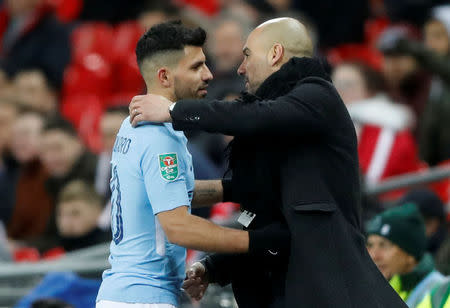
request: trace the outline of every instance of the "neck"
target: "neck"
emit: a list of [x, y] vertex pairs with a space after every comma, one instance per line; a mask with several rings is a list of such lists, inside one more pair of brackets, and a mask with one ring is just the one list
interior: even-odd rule
[[167, 89], [155, 88], [148, 85], [147, 86], [147, 94], [151, 94], [158, 95], [162, 96], [171, 101], [174, 102], [177, 100], [174, 93], [173, 94], [173, 89]]

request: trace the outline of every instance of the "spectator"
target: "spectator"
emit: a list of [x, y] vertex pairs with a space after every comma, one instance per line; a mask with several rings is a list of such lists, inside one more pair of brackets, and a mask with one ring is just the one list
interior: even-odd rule
[[10, 79], [18, 72], [26, 69], [37, 68], [45, 72], [51, 85], [56, 88], [60, 87], [62, 83], [64, 69], [70, 60], [70, 45], [68, 29], [57, 20], [52, 11], [50, 4], [43, 0], [6, 0], [0, 8], [0, 18], [2, 26], [0, 26], [0, 71], [4, 71]]
[[208, 90], [208, 97], [215, 99], [223, 99], [227, 93], [239, 93], [244, 90], [242, 79], [236, 72], [239, 65], [243, 58], [242, 47], [251, 29], [251, 25], [235, 17], [225, 16], [218, 20], [210, 39], [210, 52], [214, 55], [213, 60], [212, 71], [215, 78], [209, 83]]
[[387, 86], [388, 94], [397, 102], [405, 104], [411, 107], [414, 111], [417, 122], [416, 128], [421, 126], [421, 118], [428, 98], [430, 87], [430, 77], [418, 64], [414, 57], [409, 54], [397, 48], [397, 42], [402, 39], [418, 40], [419, 36], [416, 29], [408, 25], [397, 25], [387, 28], [380, 36], [377, 46], [384, 56], [384, 60], [382, 66], [382, 72], [387, 82]]
[[409, 192], [400, 200], [399, 204], [414, 203], [417, 205], [424, 219], [427, 239], [427, 250], [434, 255], [439, 249], [447, 235], [447, 232], [445, 224], [445, 211], [443, 203], [435, 193], [428, 189], [417, 189]]
[[37, 69], [33, 69], [31, 70], [21, 71], [16, 74], [13, 80], [13, 88], [16, 98], [21, 104], [39, 112], [47, 114], [55, 113], [57, 109], [57, 91], [51, 85], [44, 71]]
[[11, 133], [13, 122], [17, 116], [18, 112], [18, 106], [12, 101], [3, 97], [0, 97], [0, 201], [0, 220], [5, 224], [9, 221], [14, 202], [14, 187], [17, 173], [15, 160], [12, 160], [9, 154], [9, 150], [11, 139]]
[[432, 12], [431, 18], [427, 21], [424, 27], [424, 39], [425, 45], [411, 41], [400, 41], [397, 47], [412, 55], [422, 67], [435, 75], [432, 82], [430, 95], [425, 110], [423, 117], [423, 124], [421, 128], [419, 147], [421, 157], [431, 165], [434, 165], [445, 160], [450, 159], [450, 96], [450, 5], [435, 8]]
[[[46, 182], [46, 187], [51, 197], [55, 200], [64, 186], [72, 180], [81, 179], [93, 185], [94, 183], [97, 160], [96, 156], [86, 150], [82, 144], [75, 130], [71, 124], [62, 118], [55, 117], [48, 119], [44, 126], [41, 142], [41, 151], [40, 158], [49, 173], [50, 177]], [[54, 246], [56, 237], [56, 227], [54, 213], [52, 213], [46, 234], [47, 241], [38, 244], [38, 248], [44, 250]]]
[[66, 185], [61, 192], [58, 198], [56, 221], [58, 230], [59, 240], [61, 245], [65, 251], [72, 251], [78, 249], [85, 248], [97, 244], [107, 242], [111, 240], [111, 232], [100, 230], [97, 226], [100, 215], [103, 209], [103, 205], [102, 198], [96, 193], [94, 189], [85, 182], [77, 180]]
[[444, 276], [435, 269], [432, 257], [426, 253], [426, 238], [424, 222], [416, 205], [412, 204], [406, 204], [385, 211], [373, 218], [368, 225], [367, 230], [368, 237], [367, 242], [368, 251], [377, 266], [385, 278], [389, 280], [391, 285], [410, 308], [416, 307], [426, 294], [436, 285], [444, 281]]
[[41, 134], [44, 121], [42, 115], [34, 112], [26, 112], [18, 117], [13, 127], [11, 149], [12, 155], [19, 164], [19, 172], [15, 192], [15, 203], [13, 209], [11, 220], [9, 222], [7, 230], [8, 235], [11, 239], [24, 241], [31, 240], [43, 235], [46, 230], [49, 219], [53, 210], [53, 206], [51, 198], [45, 188], [45, 183], [48, 178], [48, 174], [44, 167], [39, 160], [39, 150]]
[[41, 144], [41, 160], [51, 176], [47, 182], [47, 187], [52, 197], [56, 198], [63, 187], [72, 180], [77, 179], [82, 179], [92, 184], [94, 182], [97, 159], [94, 155], [86, 150], [82, 144], [75, 130], [71, 124], [62, 118], [56, 117], [48, 119], [44, 126]]
[[412, 135], [412, 128], [414, 124], [414, 116], [412, 112], [407, 106], [393, 103], [385, 93], [384, 84], [381, 75], [365, 65], [357, 63], [343, 63], [335, 67], [332, 77], [333, 81], [351, 116], [357, 132], [358, 140], [358, 152], [361, 170], [368, 185], [373, 185], [388, 177], [418, 170], [419, 163], [415, 141]]

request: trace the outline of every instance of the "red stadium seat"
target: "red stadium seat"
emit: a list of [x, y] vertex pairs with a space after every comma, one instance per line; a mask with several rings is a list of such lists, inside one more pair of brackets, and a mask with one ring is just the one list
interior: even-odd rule
[[79, 63], [79, 59], [90, 53], [98, 53], [110, 63], [112, 60], [111, 46], [113, 46], [113, 40], [114, 40], [112, 27], [105, 23], [97, 22], [93, 22], [89, 23], [85, 23], [76, 28], [72, 33], [71, 38], [72, 44], [73, 60]]
[[36, 248], [28, 247], [23, 247], [21, 248], [15, 249], [13, 252], [13, 260], [16, 262], [36, 262], [40, 260], [40, 256], [39, 252]]
[[134, 52], [128, 54], [126, 58], [119, 62], [115, 64], [114, 69], [114, 92], [134, 92], [135, 95], [141, 93], [145, 85], [142, 77], [140, 73], [139, 68], [136, 61], [136, 56]]
[[124, 61], [128, 58], [129, 54], [134, 54], [135, 52], [136, 45], [138, 41], [144, 32], [144, 29], [140, 25], [140, 24], [134, 21], [130, 21], [118, 24], [115, 29], [113, 34], [114, 38], [111, 51], [114, 63]]
[[72, 95], [87, 94], [93, 94], [98, 95], [101, 97], [109, 96], [112, 91], [113, 82], [111, 65], [99, 54], [95, 53], [88, 53], [68, 67], [65, 72], [62, 93], [64, 98]]
[[181, 0], [177, 1], [180, 2], [190, 6], [198, 10], [204, 14], [210, 16], [216, 15], [220, 10], [220, 1], [216, 0]]
[[65, 255], [65, 251], [63, 247], [57, 246], [59, 247], [55, 247], [47, 251], [42, 254], [42, 259], [47, 260], [53, 260], [58, 259]]
[[128, 106], [134, 96], [139, 94], [141, 93], [133, 92], [117, 92], [112, 95], [104, 102], [105, 108], [111, 107], [124, 106]]
[[382, 54], [376, 50], [362, 44], [345, 44], [336, 47], [330, 50], [327, 54], [327, 58], [330, 64], [334, 66], [343, 62], [353, 61], [360, 62], [368, 65], [374, 69], [378, 71], [381, 69], [382, 61]]
[[386, 18], [378, 18], [376, 19], [371, 19], [366, 21], [364, 27], [365, 36], [366, 44], [371, 47], [375, 49], [376, 48], [376, 44], [381, 34], [388, 27], [390, 23], [388, 19]]
[[61, 110], [62, 115], [74, 125], [78, 132], [80, 137], [84, 143], [92, 152], [97, 153], [101, 152], [101, 140], [99, 126], [101, 117], [103, 113], [103, 105], [100, 99], [94, 95], [74, 95], [63, 100]]

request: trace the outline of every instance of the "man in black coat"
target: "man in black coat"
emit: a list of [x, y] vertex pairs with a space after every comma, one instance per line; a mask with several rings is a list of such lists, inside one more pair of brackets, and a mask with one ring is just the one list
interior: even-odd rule
[[[375, 266], [367, 252], [361, 226], [360, 199], [356, 135], [351, 120], [341, 99], [318, 61], [312, 58], [312, 44], [302, 24], [290, 17], [267, 21], [251, 33], [243, 50], [245, 57], [237, 72], [245, 76], [247, 92], [240, 100], [229, 102], [213, 100], [183, 100], [173, 103], [152, 94], [135, 97], [130, 105], [131, 120], [135, 124], [140, 121], [172, 121], [176, 130], [199, 129], [235, 136], [232, 146], [230, 165], [233, 175], [231, 181], [198, 183], [193, 201], [217, 201], [221, 199], [239, 202], [244, 211], [240, 220], [244, 227], [250, 230], [262, 227], [277, 221], [282, 225], [287, 225], [290, 232], [290, 250], [285, 248], [286, 237], [276, 235], [267, 239], [266, 247], [250, 247], [249, 251], [262, 251], [263, 255], [212, 255], [201, 264], [196, 264], [188, 274], [189, 279], [184, 284], [186, 291], [195, 298], [201, 298], [208, 282], [231, 283], [239, 307], [334, 307], [339, 308], [406, 307]], [[251, 232], [250, 243], [260, 243], [251, 239], [261, 233]]]

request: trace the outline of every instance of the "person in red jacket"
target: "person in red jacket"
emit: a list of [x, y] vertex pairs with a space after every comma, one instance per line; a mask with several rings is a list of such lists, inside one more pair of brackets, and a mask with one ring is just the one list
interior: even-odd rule
[[407, 106], [394, 103], [388, 96], [383, 93], [383, 81], [380, 75], [363, 64], [357, 63], [343, 63], [335, 67], [332, 78], [334, 83], [348, 110], [356, 128], [358, 139], [358, 152], [360, 167], [368, 185], [376, 184], [386, 178], [418, 170], [420, 166], [416, 143], [411, 131], [415, 122], [414, 114]]

